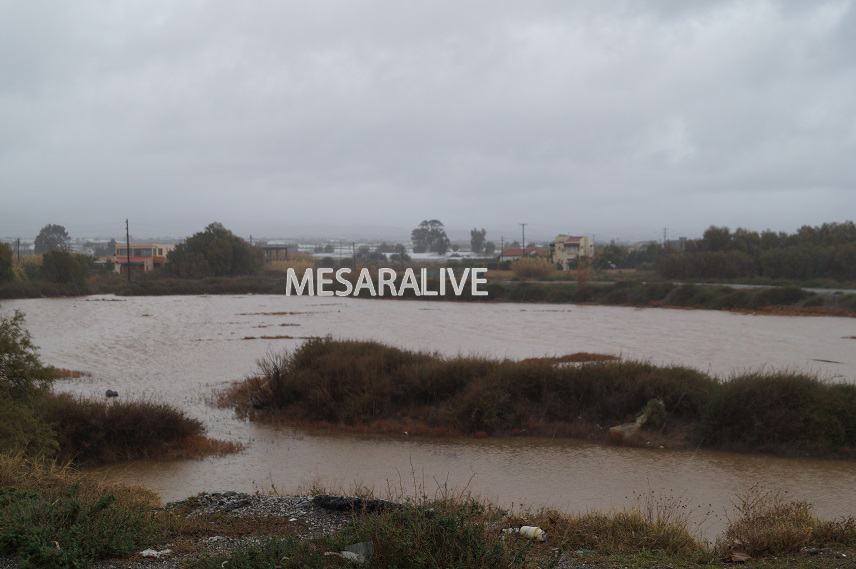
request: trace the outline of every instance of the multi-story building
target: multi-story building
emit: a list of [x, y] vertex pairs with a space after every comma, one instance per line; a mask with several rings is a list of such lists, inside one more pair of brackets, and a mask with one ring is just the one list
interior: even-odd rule
[[551, 260], [562, 270], [567, 270], [576, 265], [580, 259], [591, 259], [594, 255], [594, 244], [593, 240], [585, 236], [574, 236], [559, 234], [550, 245]]

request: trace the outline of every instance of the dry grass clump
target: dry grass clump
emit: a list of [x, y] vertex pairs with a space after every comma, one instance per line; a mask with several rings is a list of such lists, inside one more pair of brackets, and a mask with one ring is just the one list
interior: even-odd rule
[[821, 520], [816, 517], [811, 505], [803, 501], [789, 499], [781, 491], [767, 490], [754, 486], [738, 497], [735, 507], [737, 517], [730, 523], [718, 544], [719, 550], [724, 553], [739, 551], [755, 557], [786, 554], [796, 552], [808, 546], [841, 545], [851, 547], [856, 545], [856, 518], [850, 517], [837, 520]]
[[572, 515], [549, 509], [530, 514], [517, 515], [509, 519], [510, 525], [535, 525], [547, 531], [550, 543], [565, 549], [587, 549], [609, 554], [622, 554], [643, 551], [657, 551], [675, 555], [701, 558], [706, 552], [706, 546], [696, 538], [690, 528], [690, 508], [685, 502], [678, 498], [650, 493], [638, 497], [635, 505], [622, 511], [608, 513], [602, 512], [592, 512], [576, 515]]
[[315, 261], [312, 256], [304, 253], [293, 252], [289, 252], [289, 259], [273, 261], [265, 265], [265, 269], [274, 272], [286, 273], [289, 268], [294, 269], [298, 275], [302, 275], [306, 269], [312, 269], [315, 265]]
[[799, 501], [787, 501], [781, 493], [773, 491], [765, 491], [755, 488], [738, 497], [735, 507], [737, 517], [727, 527], [719, 548], [730, 550], [737, 550], [753, 556], [794, 552], [810, 543], [816, 521], [811, 506], [807, 503]]
[[554, 265], [548, 260], [544, 258], [521, 258], [514, 261], [510, 267], [515, 277], [521, 279], [543, 279], [552, 275], [556, 270]]
[[152, 491], [139, 487], [113, 484], [91, 475], [84, 474], [66, 464], [29, 459], [20, 455], [0, 454], [0, 487], [13, 487], [18, 489], [36, 491], [45, 495], [61, 495], [70, 487], [77, 488], [78, 496], [87, 500], [96, 500], [105, 493], [115, 496], [119, 503], [131, 507], [139, 507], [154, 508], [160, 505], [159, 497]]

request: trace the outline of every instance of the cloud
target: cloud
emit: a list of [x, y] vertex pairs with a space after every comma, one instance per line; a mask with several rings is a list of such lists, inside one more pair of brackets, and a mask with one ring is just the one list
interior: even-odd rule
[[698, 234], [710, 223], [783, 228], [835, 219], [856, 206], [856, 98], [854, 2], [544, 2], [516, 3], [438, 1], [430, 3], [319, 1], [309, 2], [145, 2], [0, 2], [0, 235], [34, 234], [44, 222], [64, 222], [75, 235], [117, 233], [125, 216], [153, 234], [187, 234], [215, 218], [245, 234], [297, 235], [319, 227], [366, 232], [374, 226], [402, 232], [425, 217], [439, 218], [461, 231], [478, 224], [493, 234], [514, 231], [517, 221], [528, 221], [535, 237], [565, 231], [654, 238], [666, 224], [676, 233]]

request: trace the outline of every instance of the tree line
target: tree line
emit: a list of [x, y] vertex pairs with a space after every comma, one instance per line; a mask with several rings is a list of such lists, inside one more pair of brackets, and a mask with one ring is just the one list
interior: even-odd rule
[[827, 223], [817, 226], [804, 226], [793, 233], [766, 231], [758, 232], [741, 228], [732, 231], [726, 227], [712, 226], [705, 231], [701, 239], [687, 241], [683, 251], [663, 249], [657, 257], [655, 264], [657, 271], [666, 278], [731, 278], [764, 277], [779, 279], [807, 280], [823, 278], [841, 280], [856, 280], [856, 225], [850, 221], [840, 223]]

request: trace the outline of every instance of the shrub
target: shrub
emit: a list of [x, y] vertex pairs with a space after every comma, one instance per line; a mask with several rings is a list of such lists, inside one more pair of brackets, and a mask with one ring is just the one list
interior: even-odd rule
[[49, 370], [43, 366], [39, 358], [37, 349], [33, 343], [30, 335], [24, 326], [24, 314], [17, 310], [11, 317], [0, 317], [0, 398], [9, 398], [19, 400], [32, 396], [33, 392], [45, 386], [51, 377]]
[[699, 430], [700, 442], [709, 446], [762, 449], [769, 450], [785, 449], [808, 452], [827, 452], [856, 445], [856, 421], [853, 417], [856, 403], [856, 386], [828, 384], [806, 375], [778, 373], [753, 373], [731, 379], [714, 392], [702, 415]]
[[825, 383], [811, 377], [789, 373], [747, 374], [724, 382], [691, 368], [632, 361], [596, 361], [576, 362], [571, 358], [535, 358], [519, 361], [464, 357], [443, 358], [439, 355], [407, 351], [374, 342], [336, 341], [328, 338], [310, 340], [292, 353], [269, 356], [260, 363], [258, 373], [225, 392], [220, 401], [244, 415], [269, 414], [299, 422], [312, 421], [347, 425], [400, 424], [414, 422], [427, 428], [473, 433], [512, 433], [521, 430], [555, 434], [557, 427], [573, 431], [572, 425], [608, 425], [635, 419], [655, 399], [663, 402], [656, 426], [669, 430], [672, 426], [691, 425], [696, 442], [705, 446], [777, 452], [825, 454], [856, 446], [856, 386]]
[[28, 457], [53, 457], [59, 448], [55, 433], [30, 403], [8, 399], [0, 399], [0, 445], [0, 453], [12, 453], [21, 454]]
[[305, 343], [293, 353], [268, 357], [260, 362], [258, 373], [225, 396], [242, 414], [263, 408], [299, 419], [349, 424], [368, 423], [376, 420], [413, 418], [434, 426], [450, 426], [465, 432], [508, 432], [541, 421], [574, 422], [579, 415], [594, 421], [619, 421], [637, 415], [651, 399], [662, 399], [671, 415], [680, 418], [697, 417], [717, 382], [702, 373], [679, 367], [658, 368], [646, 363], [608, 361], [559, 367], [553, 361], [529, 360], [518, 362], [461, 357], [451, 358], [402, 350], [374, 342], [339, 341], [316, 339]]
[[98, 559], [127, 554], [146, 545], [159, 534], [152, 517], [152, 508], [158, 501], [147, 491], [119, 486], [106, 486], [65, 469], [28, 462], [23, 459], [0, 455], [0, 554], [18, 556], [25, 568], [31, 566], [60, 569], [85, 567]]
[[57, 284], [68, 285], [73, 285], [82, 290], [85, 286], [85, 280], [88, 272], [89, 264], [88, 258], [82, 255], [74, 254], [64, 251], [49, 251], [43, 255], [40, 273], [41, 277], [46, 280]]
[[40, 402], [40, 411], [45, 420], [55, 431], [59, 445], [59, 459], [83, 462], [107, 462], [122, 459], [144, 458], [161, 454], [193, 437], [200, 437], [205, 432], [202, 423], [196, 419], [189, 418], [184, 412], [165, 404], [146, 401], [112, 401], [80, 399], [66, 394], [50, 394]]
[[404, 569], [474, 568], [493, 569], [500, 567], [524, 567], [531, 544], [524, 540], [502, 540], [501, 533], [485, 524], [490, 514], [483, 505], [473, 500], [440, 500], [436, 501], [422, 501], [410, 507], [385, 511], [379, 514], [360, 516], [341, 533], [342, 542], [371, 541], [374, 545], [373, 566]]
[[799, 551], [803, 547], [811, 543], [814, 528], [818, 523], [809, 504], [799, 501], [786, 501], [781, 493], [761, 490], [755, 486], [746, 493], [738, 497], [736, 508], [737, 518], [730, 522], [719, 545], [721, 549], [733, 547], [752, 556], [773, 555]]
[[245, 275], [257, 273], [262, 267], [263, 261], [261, 250], [235, 235], [219, 223], [211, 223], [204, 230], [193, 235], [168, 254], [169, 261], [165, 269], [177, 276], [185, 278], [196, 278], [214, 276], [226, 276]]

